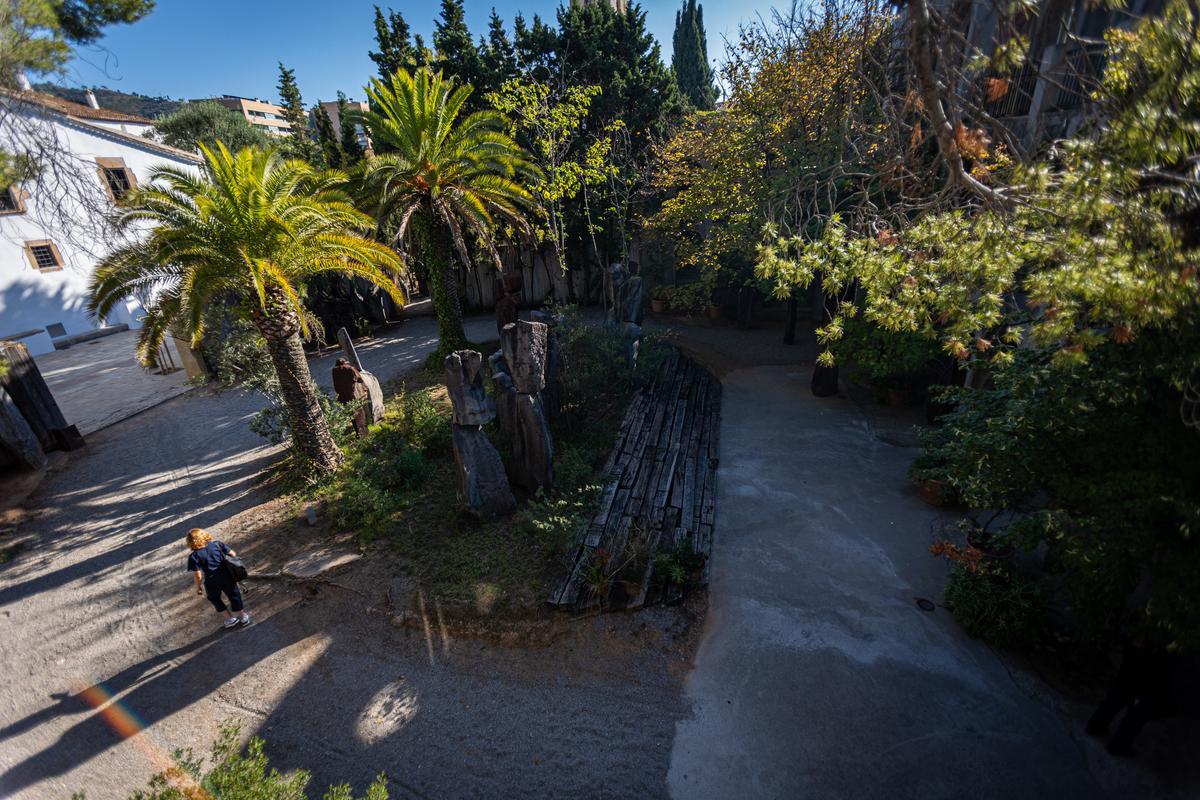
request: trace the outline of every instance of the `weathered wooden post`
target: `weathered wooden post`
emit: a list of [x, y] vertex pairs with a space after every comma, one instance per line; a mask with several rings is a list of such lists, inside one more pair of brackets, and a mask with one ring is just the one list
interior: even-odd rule
[[553, 444], [540, 393], [546, 387], [547, 337], [547, 326], [537, 322], [518, 321], [503, 328], [501, 344], [514, 388], [515, 422], [512, 473], [513, 481], [532, 492], [542, 489], [548, 492], [553, 488]]
[[461, 350], [450, 354], [445, 361], [447, 387], [453, 410], [452, 444], [457, 465], [460, 496], [467, 509], [477, 516], [487, 519], [509, 514], [516, 510], [516, 503], [509, 485], [502, 460], [481, 428], [496, 417], [495, 407], [485, 391], [482, 382], [482, 355], [476, 351]]

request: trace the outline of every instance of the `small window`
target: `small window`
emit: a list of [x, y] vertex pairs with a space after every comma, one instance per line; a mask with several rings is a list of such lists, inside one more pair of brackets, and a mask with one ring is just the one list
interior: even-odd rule
[[54, 243], [48, 240], [25, 242], [25, 248], [27, 257], [34, 269], [43, 272], [57, 271], [63, 268], [63, 261], [60, 253]]
[[0, 215], [23, 213], [25, 211], [23, 203], [20, 189], [16, 187], [9, 187], [0, 190]]
[[110, 197], [115, 202], [119, 202], [132, 190], [136, 187], [136, 179], [121, 158], [98, 158], [99, 171], [102, 182]]

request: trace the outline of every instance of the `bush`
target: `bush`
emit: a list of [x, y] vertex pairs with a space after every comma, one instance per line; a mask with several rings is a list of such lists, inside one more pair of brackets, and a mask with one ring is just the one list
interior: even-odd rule
[[[286, 775], [271, 767], [264, 752], [265, 741], [257, 736], [250, 740], [243, 755], [238, 744], [240, 728], [237, 724], [225, 724], [211, 748], [211, 768], [205, 772], [203, 760], [195, 758], [191, 749], [178, 750], [172, 755], [177, 765], [151, 778], [146, 790], [139, 790], [130, 795], [129, 800], [189, 800], [200, 797], [216, 800], [307, 800], [306, 788], [311, 776], [306, 770], [298, 770]], [[362, 800], [388, 800], [386, 776], [379, 774]], [[328, 789], [324, 796], [325, 800], [355, 800], [348, 783]], [[84, 800], [84, 793], [76, 792], [72, 800]]]
[[1008, 570], [995, 564], [982, 563], [976, 566], [957, 564], [953, 567], [945, 588], [944, 599], [956, 620], [968, 634], [1002, 647], [1023, 647], [1033, 644], [1041, 628], [1045, 607], [1043, 596], [1039, 587], [1019, 578]]
[[900, 388], [910, 381], [913, 376], [938, 356], [936, 342], [915, 332], [898, 332], [888, 331], [864, 319], [861, 314], [846, 320], [842, 338], [832, 343], [830, 347], [838, 363], [852, 362], [867, 372], [871, 378], [885, 387]]

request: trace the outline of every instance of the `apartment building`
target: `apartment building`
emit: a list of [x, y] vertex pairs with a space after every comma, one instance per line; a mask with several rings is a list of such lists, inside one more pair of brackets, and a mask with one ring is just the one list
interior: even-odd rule
[[239, 112], [252, 125], [272, 136], [286, 136], [291, 134], [290, 124], [286, 118], [284, 109], [280, 106], [257, 99], [248, 98], [231, 95], [208, 99]]

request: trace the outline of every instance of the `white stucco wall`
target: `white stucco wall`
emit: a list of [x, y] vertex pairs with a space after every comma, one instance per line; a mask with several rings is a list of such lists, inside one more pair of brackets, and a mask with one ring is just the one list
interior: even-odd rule
[[[197, 162], [107, 133], [102, 127], [23, 109], [24, 118], [40, 120], [42, 133], [52, 131], [66, 151], [74, 156], [65, 167], [59, 159], [56, 177], [23, 186], [25, 213], [0, 215], [0, 337], [61, 323], [69, 335], [86, 332], [102, 325], [126, 323], [135, 328], [143, 308], [132, 298], [103, 321], [90, 318], [86, 311], [87, 287], [96, 263], [116, 242], [104, 234], [98, 215], [111, 211], [113, 206], [97, 173], [97, 157], [121, 158], [143, 186], [154, 166], [166, 163], [198, 170]], [[62, 270], [42, 273], [31, 265], [24, 250], [25, 241], [48, 240], [55, 242], [65, 264]], [[46, 351], [49, 338], [43, 335], [24, 341], [33, 350]], [[12, 125], [0, 126], [0, 146]], [[55, 206], [69, 209], [64, 222], [64, 215], [53, 210]], [[71, 180], [62, 179], [65, 170], [70, 170]], [[87, 198], [76, 195], [86, 191]]]

